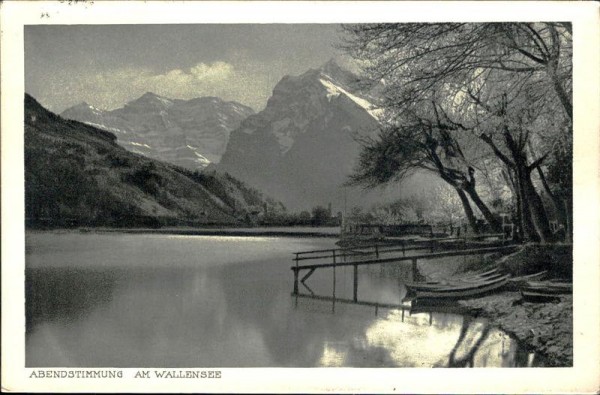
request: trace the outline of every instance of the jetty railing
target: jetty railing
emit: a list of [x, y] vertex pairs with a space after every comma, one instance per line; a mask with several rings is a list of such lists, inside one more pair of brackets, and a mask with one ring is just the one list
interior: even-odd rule
[[[340, 256], [335, 253], [341, 249], [329, 250], [320, 250], [315, 252], [333, 251], [333, 255], [322, 256], [319, 258], [315, 257], [312, 259], [333, 258], [331, 262], [319, 263], [300, 265], [302, 258], [296, 255], [295, 261], [295, 265], [291, 267], [294, 275], [294, 287], [293, 294], [298, 296], [298, 282], [304, 283], [316, 270], [326, 268], [332, 268], [353, 266], [353, 300], [357, 302], [358, 288], [358, 267], [360, 266], [389, 263], [399, 263], [409, 261], [411, 262], [413, 275], [418, 271], [417, 264], [419, 260], [423, 260], [436, 259], [455, 256], [462, 256], [477, 255], [496, 252], [503, 252], [516, 249], [516, 245], [505, 245], [501, 246], [461, 250], [455, 250], [440, 252], [434, 252], [427, 254], [407, 256], [397, 256], [386, 258], [379, 258], [356, 261], [340, 261], [335, 258]], [[301, 271], [308, 271], [300, 280], [299, 276]], [[303, 253], [312, 253], [316, 251], [308, 251]], [[304, 254], [301, 252], [294, 254]]]
[[402, 252], [404, 257], [407, 251], [424, 250], [429, 249], [432, 253], [436, 247], [440, 247], [444, 244], [461, 243], [466, 244], [471, 241], [483, 240], [491, 237], [499, 238], [504, 245], [507, 241], [503, 233], [488, 234], [474, 235], [462, 237], [452, 237], [418, 240], [411, 239], [390, 241], [382, 241], [366, 245], [358, 246], [296, 252], [292, 253], [295, 255], [294, 261], [325, 259], [331, 258], [334, 262], [339, 259], [343, 259], [350, 256], [367, 255], [374, 254], [378, 259], [380, 254], [394, 252]]

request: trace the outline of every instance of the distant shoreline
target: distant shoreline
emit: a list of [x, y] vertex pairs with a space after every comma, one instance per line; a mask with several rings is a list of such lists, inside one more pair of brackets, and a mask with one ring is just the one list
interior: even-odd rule
[[277, 237], [309, 237], [340, 238], [340, 227], [324, 227], [320, 228], [302, 227], [295, 229], [292, 227], [257, 227], [255, 228], [161, 228], [157, 229], [147, 228], [72, 228], [50, 229], [26, 229], [26, 232], [44, 232], [103, 233], [149, 234], [183, 235], [200, 236], [239, 236], [254, 237], [258, 236]]

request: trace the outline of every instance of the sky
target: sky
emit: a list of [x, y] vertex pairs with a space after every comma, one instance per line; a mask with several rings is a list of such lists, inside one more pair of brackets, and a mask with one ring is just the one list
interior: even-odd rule
[[84, 101], [93, 106], [107, 110], [117, 108], [149, 91], [170, 98], [188, 99], [205, 96], [218, 96], [225, 100], [234, 100], [251, 107], [257, 111], [263, 109], [276, 83], [285, 75], [298, 75], [309, 69], [318, 67], [333, 58], [344, 63], [342, 53], [336, 46], [340, 40], [339, 25], [295, 24], [180, 25], [38, 25], [25, 27], [25, 90], [50, 110], [59, 113], [69, 107]]

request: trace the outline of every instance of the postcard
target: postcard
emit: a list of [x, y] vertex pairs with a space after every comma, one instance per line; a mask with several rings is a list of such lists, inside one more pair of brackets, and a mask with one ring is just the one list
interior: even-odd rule
[[600, 270], [598, 248], [599, 48], [600, 26], [596, 2], [227, 2], [28, 1], [2, 3], [2, 391], [58, 392], [477, 393], [594, 393], [598, 392]]

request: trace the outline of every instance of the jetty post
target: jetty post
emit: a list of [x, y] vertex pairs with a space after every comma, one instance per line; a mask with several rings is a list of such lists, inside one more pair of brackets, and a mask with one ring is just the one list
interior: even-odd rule
[[299, 260], [299, 254], [297, 253], [295, 253], [296, 257], [295, 258], [295, 267], [293, 268], [294, 276], [294, 289], [293, 291], [296, 296], [299, 292], [298, 286], [299, 266], [298, 262]]
[[354, 279], [353, 286], [353, 298], [354, 302], [357, 302], [357, 298], [358, 282], [358, 265], [354, 263], [353, 268]]
[[417, 258], [412, 258], [411, 260], [412, 266], [411, 264], [412, 277], [412, 281], [416, 281], [416, 277], [418, 272], [417, 269]]

